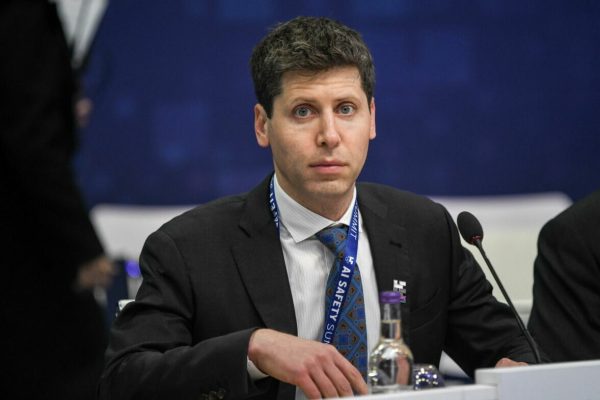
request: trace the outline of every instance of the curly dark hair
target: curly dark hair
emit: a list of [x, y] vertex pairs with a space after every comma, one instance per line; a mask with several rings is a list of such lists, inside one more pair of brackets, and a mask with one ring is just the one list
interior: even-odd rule
[[284, 73], [291, 71], [299, 71], [311, 73], [316, 73], [336, 67], [347, 66], [356, 66], [360, 74], [362, 87], [370, 104], [374, 91], [375, 75], [372, 57], [369, 50], [358, 32], [336, 21], [321, 17], [297, 17], [289, 21], [276, 25], [258, 44], [254, 49], [250, 61], [251, 69], [255, 92], [258, 101], [264, 108], [269, 118], [271, 117], [274, 97], [281, 93], [281, 80]]

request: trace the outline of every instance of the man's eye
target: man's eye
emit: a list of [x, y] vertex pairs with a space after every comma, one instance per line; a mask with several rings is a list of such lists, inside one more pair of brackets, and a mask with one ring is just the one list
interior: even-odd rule
[[297, 117], [303, 118], [309, 116], [311, 113], [311, 109], [305, 106], [302, 106], [297, 108], [294, 111], [294, 115]]
[[355, 109], [354, 106], [353, 106], [349, 104], [345, 104], [341, 106], [340, 105], [339, 112], [342, 114], [348, 115], [353, 113]]

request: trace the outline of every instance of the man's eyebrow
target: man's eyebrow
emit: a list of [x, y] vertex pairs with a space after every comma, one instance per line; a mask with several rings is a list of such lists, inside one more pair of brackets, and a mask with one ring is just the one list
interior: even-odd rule
[[[322, 101], [317, 97], [309, 96], [299, 95], [289, 99], [286, 103], [291, 104], [306, 102], [307, 103], [318, 103]], [[358, 102], [360, 99], [360, 97], [353, 93], [349, 93], [345, 94], [339, 95], [332, 100], [336, 103], [342, 102], [347, 100]]]

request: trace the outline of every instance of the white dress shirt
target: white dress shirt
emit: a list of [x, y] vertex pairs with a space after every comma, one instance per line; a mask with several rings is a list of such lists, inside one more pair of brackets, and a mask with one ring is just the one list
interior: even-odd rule
[[[355, 187], [352, 201], [342, 218], [338, 221], [329, 220], [305, 208], [283, 191], [275, 175], [274, 190], [280, 221], [280, 238], [296, 316], [298, 336], [310, 340], [320, 341], [323, 333], [325, 316], [325, 292], [327, 279], [333, 265], [334, 257], [333, 253], [315, 237], [316, 233], [331, 225], [342, 223], [349, 226], [356, 197]], [[364, 227], [359, 204], [359, 237], [357, 259], [362, 281], [366, 317], [368, 348], [369, 353], [377, 344], [380, 332], [380, 316], [377, 286], [367, 232]], [[253, 365], [249, 362], [249, 372], [254, 379], [259, 378]], [[305, 398], [301, 390], [297, 389], [296, 400]]]
[[[318, 341], [322, 338], [325, 316], [325, 299], [326, 283], [334, 261], [334, 254], [315, 237], [316, 233], [329, 226], [340, 223], [350, 225], [356, 193], [355, 188], [352, 202], [340, 220], [333, 221], [323, 217], [303, 207], [283, 191], [275, 177], [275, 193], [280, 219], [280, 238], [289, 281], [293, 299], [299, 337]], [[374, 348], [379, 338], [380, 316], [377, 287], [367, 232], [364, 228], [359, 208], [359, 238], [357, 260], [361, 275], [365, 304], [368, 346], [369, 352]]]

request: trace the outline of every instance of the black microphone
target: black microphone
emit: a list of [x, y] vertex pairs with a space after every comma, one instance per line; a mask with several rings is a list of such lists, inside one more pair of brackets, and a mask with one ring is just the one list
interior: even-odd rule
[[474, 215], [466, 211], [462, 211], [458, 216], [457, 220], [458, 228], [464, 240], [468, 243], [477, 247], [491, 272], [516, 320], [520, 329], [528, 342], [533, 352], [537, 363], [540, 364], [541, 360], [537, 347], [533, 339], [524, 324], [507, 293], [500, 279], [496, 273], [484, 250], [482, 245], [483, 235], [483, 230], [481, 224]]

